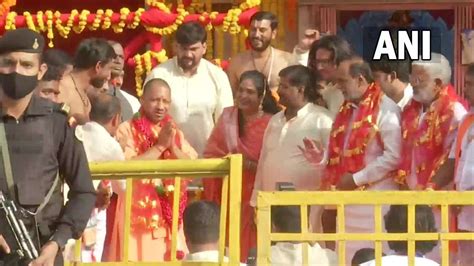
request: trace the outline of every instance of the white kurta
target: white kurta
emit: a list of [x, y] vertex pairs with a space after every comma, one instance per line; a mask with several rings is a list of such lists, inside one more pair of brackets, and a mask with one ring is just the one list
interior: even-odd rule
[[[303, 243], [296, 244], [284, 242], [280, 242], [275, 245], [271, 247], [271, 266], [303, 266]], [[326, 266], [333, 266], [337, 265], [337, 256], [335, 252], [331, 250], [327, 249], [323, 249], [318, 243], [312, 246], [308, 246], [308, 261], [309, 265]]]
[[[315, 167], [306, 160], [302, 152], [299, 150], [298, 145], [304, 146], [303, 139], [308, 138], [321, 142], [325, 146], [327, 145], [332, 124], [332, 119], [328, 110], [322, 107], [309, 103], [297, 112], [297, 116], [287, 121], [283, 110], [272, 117], [265, 132], [262, 149], [257, 170], [254, 188], [250, 203], [251, 206], [257, 206], [257, 191], [276, 191], [278, 182], [292, 182], [297, 191], [310, 191], [319, 190], [321, 178], [324, 170], [322, 165], [315, 173]], [[311, 225], [314, 231], [321, 232], [320, 219], [312, 219], [313, 224]], [[320, 217], [320, 208], [312, 208], [311, 213], [312, 217]]]
[[[103, 126], [95, 122], [87, 122], [85, 125], [77, 127], [75, 133], [78, 138], [82, 139], [84, 148], [89, 162], [123, 161], [126, 160], [119, 144], [109, 133]], [[82, 262], [92, 262], [94, 257], [96, 262], [100, 262], [101, 260], [106, 234], [106, 210], [101, 210], [97, 209], [94, 209], [91, 217], [88, 222], [88, 227], [96, 227], [96, 242], [93, 247], [83, 248], [82, 255]], [[112, 190], [116, 191], [118, 190], [123, 191], [125, 186], [125, 181], [111, 181]], [[96, 188], [99, 182], [100, 181], [94, 181]]]
[[332, 124], [332, 119], [329, 113], [325, 108], [309, 103], [297, 112], [297, 116], [287, 121], [283, 111], [279, 112], [271, 118], [264, 135], [263, 145], [257, 171], [253, 195], [251, 201], [252, 206], [256, 206], [256, 194], [259, 190], [266, 191], [275, 191], [278, 182], [292, 182], [297, 190], [315, 190], [319, 188], [320, 183], [319, 176], [314, 174], [314, 166], [309, 163], [298, 148], [298, 145], [304, 146], [303, 141], [304, 137], [320, 141], [323, 145], [327, 145]]
[[154, 78], [160, 78], [165, 80], [171, 87], [171, 96], [172, 102], [169, 112], [184, 134], [191, 145], [201, 157], [209, 137], [218, 119], [224, 108], [233, 105], [233, 99], [232, 90], [227, 76], [223, 70], [205, 59], [201, 59], [196, 74], [190, 77], [185, 77], [182, 69], [178, 66], [176, 56], [154, 68], [150, 74], [146, 79], [145, 83]]
[[[453, 117], [451, 122], [451, 126], [456, 128], [466, 113], [464, 106], [458, 102], [453, 105]], [[420, 165], [420, 162], [416, 162], [415, 160], [412, 160], [411, 174], [407, 177], [407, 181], [408, 187], [412, 190], [416, 190], [417, 185], [416, 168], [417, 165]], [[438, 244], [430, 253], [426, 254], [426, 257], [437, 262], [441, 262], [441, 247], [438, 242]], [[456, 138], [457, 130], [450, 133], [444, 140], [444, 146], [446, 150], [450, 150], [455, 139]], [[439, 208], [433, 208], [434, 215], [437, 229], [441, 227], [441, 213]], [[422, 113], [419, 122], [419, 126], [422, 123], [426, 113]], [[415, 151], [413, 151], [413, 157]]]
[[[386, 177], [391, 171], [396, 170], [399, 164], [400, 156], [401, 131], [400, 128], [400, 109], [389, 97], [383, 96], [376, 123], [379, 129], [380, 138], [375, 138], [368, 143], [365, 154], [365, 161], [366, 167], [360, 171], [353, 174], [354, 181], [359, 186], [368, 184], [372, 184], [367, 190], [383, 191], [384, 190], [398, 190], [398, 185], [390, 178]], [[345, 207], [346, 232], [359, 233], [369, 233], [374, 232], [375, 225], [374, 220], [374, 207], [359, 205]], [[360, 248], [373, 247], [373, 242], [360, 242], [348, 241], [346, 244], [346, 262], [349, 266], [353, 256]], [[383, 215], [387, 212], [389, 206], [383, 206]], [[347, 128], [352, 129], [353, 120], [351, 121]], [[353, 115], [353, 119], [357, 115], [357, 111]], [[349, 129], [346, 136], [351, 133]]]

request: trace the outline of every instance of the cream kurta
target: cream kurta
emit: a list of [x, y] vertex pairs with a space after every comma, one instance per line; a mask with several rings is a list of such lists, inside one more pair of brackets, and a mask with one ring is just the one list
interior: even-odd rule
[[[316, 172], [314, 166], [307, 161], [297, 145], [304, 146], [303, 139], [306, 138], [312, 139], [320, 142], [326, 146], [329, 139], [330, 130], [332, 126], [332, 118], [328, 109], [309, 103], [297, 112], [297, 116], [287, 121], [283, 110], [272, 117], [265, 132], [262, 149], [257, 170], [254, 188], [250, 202], [250, 206], [256, 206], [256, 197], [258, 191], [273, 191], [277, 190], [277, 183], [282, 182], [290, 182], [294, 184], [296, 190], [301, 191], [310, 191], [319, 190], [320, 186], [320, 182], [324, 171], [323, 167], [319, 167]], [[321, 208], [312, 208], [311, 213], [313, 231], [321, 232], [320, 216]]]
[[198, 153], [201, 158], [208, 139], [217, 120], [225, 107], [232, 106], [233, 102], [232, 90], [226, 74], [221, 69], [205, 59], [201, 59], [196, 74], [190, 77], [185, 77], [181, 68], [178, 66], [176, 56], [166, 62], [161, 64], [152, 70], [145, 83], [154, 78], [160, 78], [165, 80], [171, 87], [171, 98], [172, 102], [169, 112], [192, 146]]
[[[125, 158], [121, 148], [119, 144], [102, 125], [95, 122], [87, 122], [84, 126], [77, 126], [75, 134], [83, 140], [83, 145], [89, 162], [123, 161]], [[83, 247], [82, 256], [82, 262], [93, 262], [93, 257], [97, 263], [101, 261], [105, 238], [106, 236], [106, 210], [100, 210], [95, 208], [88, 223], [88, 228], [95, 227], [96, 229], [96, 243], [93, 247], [93, 249]], [[112, 189], [116, 192], [121, 192], [125, 185], [123, 181], [111, 181]], [[94, 181], [94, 186], [97, 187], [100, 182], [98, 181]]]
[[[386, 177], [390, 172], [397, 169], [399, 164], [400, 154], [401, 133], [400, 124], [400, 109], [393, 101], [386, 96], [383, 95], [376, 123], [379, 129], [380, 138], [374, 138], [368, 144], [365, 154], [365, 168], [353, 175], [355, 183], [359, 186], [371, 184], [366, 190], [397, 190], [398, 186], [393, 180]], [[345, 208], [346, 228], [346, 232], [357, 233], [367, 233], [374, 232], [374, 214], [373, 207], [360, 205], [355, 206], [348, 206]], [[359, 249], [367, 247], [373, 247], [373, 242], [362, 242], [346, 241], [346, 265], [350, 265], [351, 260], [353, 256]], [[383, 215], [387, 212], [389, 206], [384, 206], [383, 211]], [[350, 122], [347, 128], [351, 129], [353, 121]], [[353, 120], [357, 114], [357, 109], [353, 114]], [[350, 129], [346, 135], [346, 142], [347, 137], [350, 133]]]

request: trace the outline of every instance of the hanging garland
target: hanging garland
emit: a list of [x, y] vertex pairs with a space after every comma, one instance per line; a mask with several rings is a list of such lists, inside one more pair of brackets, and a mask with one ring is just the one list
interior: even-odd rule
[[[227, 13], [209, 12], [204, 11], [204, 6], [201, 1], [195, 0], [188, 2], [188, 6], [179, 4], [173, 12], [172, 6], [165, 4], [163, 0], [146, 0], [145, 2], [149, 9], [146, 10], [142, 8], [132, 11], [125, 7], [116, 12], [111, 9], [98, 9], [93, 13], [86, 9], [80, 11], [73, 9], [67, 14], [52, 10], [40, 11], [33, 15], [25, 11], [21, 17], [14, 12], [7, 13], [4, 20], [0, 20], [0, 29], [13, 30], [19, 27], [27, 27], [38, 32], [46, 33], [49, 47], [54, 47], [55, 30], [62, 38], [67, 38], [72, 31], [77, 34], [82, 33], [86, 28], [91, 31], [112, 29], [116, 33], [122, 33], [125, 28], [135, 29], [142, 25], [147, 34], [138, 34], [124, 49], [126, 61], [128, 65], [135, 68], [135, 79], [137, 87], [137, 94], [141, 96], [142, 77], [150, 72], [154, 66], [167, 60], [167, 55], [161, 44], [161, 37], [174, 33], [181, 24], [188, 21], [199, 21], [209, 31], [218, 26], [222, 26], [223, 31], [235, 35], [240, 33], [244, 27], [248, 27], [250, 18], [258, 10], [261, 0], [246, 0], [237, 7], [230, 9]], [[141, 54], [137, 52], [146, 44], [150, 44], [150, 51]]]

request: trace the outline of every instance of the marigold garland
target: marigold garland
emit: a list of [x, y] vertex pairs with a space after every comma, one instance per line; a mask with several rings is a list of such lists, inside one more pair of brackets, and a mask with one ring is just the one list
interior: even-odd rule
[[162, 2], [158, 0], [146, 0], [146, 2], [145, 2], [147, 6], [156, 8], [166, 13], [171, 13], [170, 9]]
[[54, 37], [53, 26], [53, 13], [51, 10], [47, 10], [45, 14], [46, 14], [47, 18], [47, 37], [49, 40], [48, 46], [51, 48], [54, 47], [53, 41], [52, 41]]
[[12, 30], [16, 29], [15, 19], [17, 15], [17, 13], [15, 12], [9, 12], [6, 17], [5, 29], [8, 30]]
[[38, 25], [38, 27], [41, 32], [45, 32], [47, 29], [44, 22], [44, 13], [42, 11], [38, 11], [37, 14], [36, 18]]
[[143, 78], [142, 80], [143, 75], [148, 75], [151, 71], [153, 67], [152, 59], [159, 63], [165, 62], [168, 58], [166, 54], [166, 50], [162, 49], [161, 51], [157, 52], [152, 51], [148, 51], [141, 55], [137, 54], [133, 57], [135, 64], [135, 77], [137, 96], [141, 96], [143, 92], [142, 88], [143, 84]]
[[0, 5], [0, 16], [4, 16], [8, 11], [9, 13], [10, 7], [17, 5], [16, 4], [16, 0], [3, 0]]
[[104, 30], [106, 30], [110, 28], [112, 24], [111, 19], [111, 18], [113, 14], [113, 10], [109, 9], [106, 9], [103, 24], [101, 29]]
[[23, 15], [25, 18], [27, 26], [30, 30], [37, 31], [36, 27], [34, 23], [32, 15], [31, 15], [29, 11], [28, 13], [27, 11], [23, 13]]

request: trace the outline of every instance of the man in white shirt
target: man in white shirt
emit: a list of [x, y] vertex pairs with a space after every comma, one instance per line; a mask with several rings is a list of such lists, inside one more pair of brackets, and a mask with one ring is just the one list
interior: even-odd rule
[[[340, 111], [335, 119], [332, 129], [326, 156], [328, 161], [326, 170], [328, 175], [326, 182], [328, 187], [339, 190], [397, 190], [397, 185], [390, 176], [391, 172], [397, 169], [400, 156], [399, 146], [401, 137], [400, 130], [399, 109], [393, 101], [383, 94], [380, 88], [374, 82], [369, 65], [357, 56], [343, 61], [338, 65], [337, 81], [345, 99]], [[347, 206], [345, 210], [346, 224], [345, 232], [356, 233], [369, 233], [374, 232], [373, 207], [367, 206]], [[346, 264], [349, 265], [355, 252], [362, 248], [371, 247], [373, 243], [351, 241], [346, 243]]]
[[[442, 54], [432, 53], [431, 60], [418, 60], [413, 62], [410, 79], [414, 93], [412, 100], [405, 107], [401, 115], [403, 138], [401, 145], [403, 157], [398, 170], [397, 181], [411, 190], [432, 190], [442, 188], [433, 178], [434, 173], [438, 172], [448, 155], [454, 141], [459, 123], [466, 113], [465, 109], [458, 99], [453, 88], [448, 85], [451, 79], [451, 68], [447, 59]], [[440, 263], [440, 247], [433, 250], [427, 257]], [[440, 208], [434, 208], [435, 218], [438, 228], [441, 223]], [[444, 189], [452, 189], [451, 185]]]
[[[407, 210], [407, 206], [403, 205], [392, 205], [389, 211], [384, 218], [385, 222], [385, 228], [388, 233], [407, 233], [408, 217]], [[434, 216], [431, 207], [424, 205], [417, 205], [415, 208], [415, 233], [432, 233], [437, 232]], [[397, 241], [389, 241], [388, 244], [394, 255], [382, 256], [382, 266], [408, 266], [408, 253], [407, 242]], [[439, 266], [439, 264], [429, 259], [422, 257], [427, 253], [431, 251], [436, 245], [436, 241], [415, 241], [415, 266]], [[361, 264], [361, 266], [376, 266], [375, 260], [374, 260]], [[464, 266], [469, 264], [460, 264]]]
[[[433, 182], [439, 185], [439, 187], [444, 187], [454, 180], [456, 186], [456, 190], [461, 191], [465, 191], [474, 190], [474, 64], [470, 64], [467, 68], [465, 76], [464, 94], [469, 103], [471, 108], [460, 123], [457, 135], [449, 155], [449, 158], [433, 178]], [[462, 206], [457, 209], [458, 214], [457, 227], [459, 231], [470, 232], [474, 232], [474, 206]], [[460, 265], [470, 265], [474, 260], [474, 241], [459, 241], [459, 253]]]
[[138, 99], [134, 96], [128, 93], [122, 89], [124, 73], [124, 50], [121, 44], [117, 42], [109, 40], [109, 43], [113, 48], [116, 54], [116, 58], [113, 60], [114, 66], [111, 73], [111, 78], [109, 81], [109, 88], [108, 90], [109, 94], [116, 96], [119, 98], [121, 105], [121, 109], [122, 121], [127, 121], [131, 119], [134, 113], [138, 112], [140, 107], [140, 103]]
[[[183, 222], [184, 234], [186, 239], [186, 243], [190, 253], [186, 255], [184, 261], [195, 262], [219, 262], [220, 213], [219, 207], [216, 203], [209, 201], [197, 201], [188, 205], [185, 210], [183, 216]], [[223, 257], [224, 262], [228, 262], [229, 258]]]
[[[337, 255], [331, 250], [321, 248], [319, 244], [316, 243], [312, 246], [307, 243], [279, 242], [271, 247], [271, 256], [270, 261], [272, 266], [298, 266], [303, 265], [303, 245], [308, 245], [308, 261], [309, 265], [328, 266], [337, 265]], [[273, 206], [271, 211], [273, 231], [276, 233], [301, 233], [301, 221], [300, 206]]]
[[201, 157], [208, 138], [217, 120], [225, 107], [232, 106], [233, 102], [232, 92], [229, 81], [225, 73], [221, 69], [205, 59], [202, 58], [206, 51], [206, 41], [207, 35], [206, 31], [202, 25], [196, 22], [188, 22], [179, 26], [176, 32], [176, 37], [175, 48], [176, 56], [154, 68], [145, 81], [144, 87], [149, 80], [156, 78], [160, 78], [166, 81], [171, 87], [172, 102], [170, 110], [170, 114], [184, 134], [191, 145], [198, 153]]
[[[312, 103], [317, 97], [321, 97], [314, 89], [315, 84], [313, 75], [309, 68], [299, 65], [284, 68], [279, 74], [280, 82], [278, 93], [281, 97], [280, 102], [287, 108], [272, 117], [268, 125], [264, 135], [263, 145], [257, 169], [255, 183], [250, 205], [256, 207], [257, 191], [276, 191], [277, 183], [288, 182], [294, 184], [296, 190], [303, 191], [319, 190], [324, 167], [319, 167], [316, 173], [313, 165], [306, 160], [300, 146], [309, 139], [327, 145], [332, 122], [332, 118], [328, 110]], [[312, 220], [312, 229], [317, 232], [321, 232], [321, 226], [320, 221], [321, 207], [311, 209]]]
[[[99, 94], [92, 99], [92, 103], [90, 115], [91, 121], [77, 127], [75, 133], [77, 137], [83, 141], [84, 148], [89, 162], [121, 161], [126, 160], [119, 144], [113, 137], [121, 121], [120, 114], [120, 101], [114, 96], [103, 94]], [[104, 206], [98, 206], [94, 210], [91, 218], [88, 223], [85, 236], [92, 238], [91, 245], [83, 248], [82, 257], [82, 262], [100, 262], [104, 245], [106, 230], [106, 214], [107, 202], [112, 190], [117, 191], [120, 187], [120, 191], [124, 190], [125, 182], [111, 181], [113, 182], [103, 181], [93, 181], [98, 190], [99, 198], [103, 198], [102, 202]]]
[[413, 95], [413, 89], [409, 82], [411, 62], [407, 60], [390, 61], [385, 56], [381, 60], [373, 61], [370, 64], [374, 79], [381, 87], [384, 93], [396, 103], [400, 108], [401, 112], [411, 99]]

